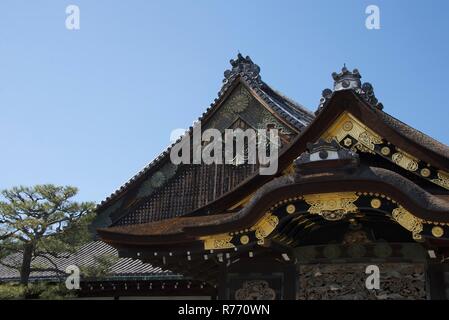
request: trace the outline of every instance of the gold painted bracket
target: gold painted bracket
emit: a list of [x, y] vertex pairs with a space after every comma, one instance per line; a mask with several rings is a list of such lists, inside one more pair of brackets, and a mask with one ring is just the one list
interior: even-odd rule
[[431, 182], [449, 190], [449, 173], [434, 168], [412, 155], [398, 148], [366, 126], [354, 116], [348, 112], [344, 112], [336, 121], [321, 137], [329, 142], [335, 140], [347, 148], [353, 151], [358, 151], [366, 153], [377, 154], [403, 168]]

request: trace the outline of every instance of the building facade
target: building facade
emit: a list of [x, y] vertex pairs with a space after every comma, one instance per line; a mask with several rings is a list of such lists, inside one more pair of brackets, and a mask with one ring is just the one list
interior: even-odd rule
[[[449, 293], [449, 147], [412, 128], [385, 112], [370, 83], [362, 83], [360, 72], [343, 68], [341, 72], [333, 74], [333, 89], [324, 89], [317, 111], [312, 112], [276, 91], [261, 79], [260, 68], [248, 58], [239, 54], [225, 73], [222, 87], [217, 98], [198, 120], [203, 130], [214, 128], [224, 133], [226, 129], [276, 129], [279, 134], [279, 154], [276, 159], [278, 168], [274, 175], [261, 175], [262, 163], [227, 164], [173, 164], [169, 155], [175, 143], [97, 207], [97, 218], [92, 227], [103, 241], [116, 248], [121, 257], [137, 259], [206, 284], [211, 298], [228, 299], [448, 299]], [[185, 135], [191, 137], [193, 127]]]

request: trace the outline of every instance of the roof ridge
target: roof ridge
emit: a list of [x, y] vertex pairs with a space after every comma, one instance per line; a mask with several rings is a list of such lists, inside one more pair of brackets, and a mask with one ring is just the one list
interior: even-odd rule
[[284, 94], [283, 93], [272, 86], [264, 82], [265, 85], [274, 93], [291, 104], [294, 108], [296, 108], [300, 111], [305, 112], [314, 118], [315, 117], [314, 112], [309, 109], [309, 108], [305, 106]]
[[218, 94], [218, 98], [215, 98], [214, 100], [202, 115], [194, 121], [193, 126], [190, 126], [188, 130], [174, 142], [172, 143], [161, 152], [148, 164], [144, 167], [137, 173], [123, 184], [104, 200], [97, 205], [96, 210], [97, 210], [103, 207], [110, 201], [123, 191], [127, 187], [132, 183], [141, 177], [145, 174], [151, 169], [161, 163], [163, 159], [167, 156], [172, 148], [184, 138], [187, 134], [191, 134], [193, 131], [193, 127], [198, 121], [202, 121], [202, 119], [209, 115], [221, 101], [227, 91], [240, 77], [236, 77], [229, 82], [224, 84], [221, 91]]
[[[102, 209], [111, 201], [123, 193], [126, 188], [149, 172], [149, 171], [162, 163], [162, 160], [166, 158], [172, 148], [184, 138], [187, 134], [191, 135], [193, 131], [193, 126], [207, 117], [215, 111], [218, 105], [222, 103], [224, 98], [228, 93], [238, 82], [242, 82], [255, 92], [260, 98], [276, 112], [283, 116], [284, 120], [298, 130], [307, 125], [273, 101], [273, 99], [261, 88], [265, 85], [268, 88], [273, 91], [266, 83], [261, 80], [260, 73], [260, 67], [252, 61], [249, 56], [244, 57], [239, 53], [236, 60], [231, 59], [230, 62], [232, 68], [224, 72], [223, 84], [218, 95], [202, 115], [194, 121], [193, 125], [181, 136], [173, 143], [166, 148], [147, 165], [141, 169], [138, 173], [133, 176], [97, 205], [96, 210]], [[305, 111], [307, 115], [312, 116], [310, 112]]]

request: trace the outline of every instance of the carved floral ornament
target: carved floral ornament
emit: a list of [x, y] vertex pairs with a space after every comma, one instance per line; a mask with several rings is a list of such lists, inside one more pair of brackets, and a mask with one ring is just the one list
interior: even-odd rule
[[[264, 239], [272, 235], [281, 219], [286, 215], [299, 214], [317, 215], [328, 221], [338, 221], [346, 218], [350, 215], [364, 214], [359, 211], [367, 208], [360, 205], [363, 199], [368, 201], [370, 209], [378, 210], [388, 214], [393, 220], [412, 233], [414, 240], [421, 240], [423, 231], [427, 236], [439, 238], [448, 235], [449, 231], [447, 227], [449, 224], [423, 220], [415, 216], [393, 200], [383, 195], [374, 193], [346, 192], [342, 193], [334, 193], [307, 195], [283, 200], [271, 208], [269, 212], [254, 226], [249, 229], [220, 235], [214, 235], [203, 238], [205, 250], [238, 248], [237, 246], [256, 242], [260, 245], [264, 243]], [[360, 152], [376, 154], [425, 179], [444, 188], [449, 189], [449, 174], [435, 168], [391, 144], [379, 135], [370, 129], [349, 113], [345, 112], [337, 120], [321, 137], [330, 143], [334, 139], [342, 146], [354, 152]], [[305, 228], [315, 223], [304, 218]], [[293, 169], [293, 165], [285, 170], [283, 174], [289, 174]]]
[[276, 292], [270, 287], [268, 282], [263, 280], [254, 280], [250, 281], [244, 281], [242, 288], [238, 289], [235, 294], [235, 300], [274, 300], [276, 297]]
[[270, 211], [251, 228], [230, 233], [209, 236], [202, 238], [205, 250], [228, 249], [235, 249], [239, 246], [254, 243], [262, 245], [267, 237], [276, 236], [275, 230], [282, 219], [290, 215], [294, 215], [299, 218], [304, 218], [304, 229], [314, 223], [306, 217], [318, 216], [327, 221], [333, 222], [348, 219], [355, 219], [363, 217], [366, 210], [378, 212], [387, 216], [410, 232], [415, 240], [421, 240], [424, 231], [425, 236], [438, 238], [449, 235], [449, 223], [442, 223], [422, 220], [385, 195], [377, 193], [359, 192], [341, 192], [337, 193], [312, 194], [282, 200], [270, 208]]
[[322, 137], [328, 141], [335, 140], [345, 147], [353, 151], [357, 151], [366, 153], [377, 154], [403, 168], [425, 179], [444, 188], [449, 190], [449, 173], [439, 170], [398, 148], [384, 139], [379, 135], [361, 123], [359, 120], [349, 113], [345, 112], [339, 118], [326, 132]]

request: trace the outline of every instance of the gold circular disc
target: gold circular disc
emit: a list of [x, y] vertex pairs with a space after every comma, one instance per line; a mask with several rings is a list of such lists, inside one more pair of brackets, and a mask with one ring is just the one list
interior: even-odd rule
[[352, 145], [352, 140], [349, 138], [347, 138], [343, 141], [344, 145], [348, 147]]
[[287, 206], [286, 209], [287, 213], [291, 214], [295, 212], [296, 210], [296, 209], [295, 205], [291, 204]]
[[381, 150], [382, 155], [386, 155], [385, 156], [389, 155], [391, 151], [390, 148], [385, 146], [386, 147], [382, 147]]
[[248, 244], [249, 242], [249, 237], [246, 235], [244, 235], [240, 237], [240, 242], [244, 245]]
[[353, 123], [349, 121], [348, 121], [344, 123], [343, 126], [343, 130], [348, 131], [352, 130], [353, 126]]
[[420, 172], [423, 177], [429, 177], [431, 173], [431, 171], [427, 168], [422, 168]]
[[379, 199], [375, 198], [373, 200], [372, 198], [370, 205], [371, 203], [371, 207], [377, 209], [381, 207], [381, 201]]
[[434, 226], [432, 229], [432, 235], [438, 238], [442, 237], [444, 233], [444, 232], [443, 228], [442, 228], [438, 226]]

